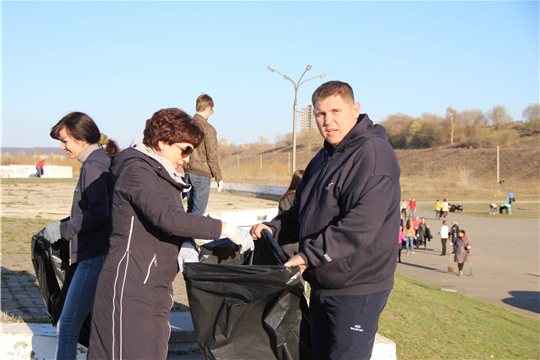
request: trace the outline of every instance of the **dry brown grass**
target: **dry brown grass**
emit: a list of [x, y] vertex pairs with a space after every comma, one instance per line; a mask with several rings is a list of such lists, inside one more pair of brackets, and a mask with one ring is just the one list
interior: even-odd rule
[[[500, 177], [505, 179], [506, 185], [502, 187], [497, 184], [497, 167], [496, 148], [486, 148], [474, 149], [450, 147], [415, 150], [395, 150], [401, 167], [401, 184], [404, 197], [414, 196], [418, 198], [446, 197], [450, 198], [458, 196], [471, 197], [500, 197], [509, 191], [532, 197], [538, 197], [540, 190], [540, 135], [522, 137], [518, 143], [508, 146], [500, 147]], [[270, 145], [249, 144], [220, 150], [220, 159], [223, 176], [226, 182], [287, 186], [290, 181], [290, 173], [289, 156], [292, 146], [277, 147]], [[304, 168], [319, 149], [320, 144], [307, 145], [303, 144], [297, 148], [297, 168]]]

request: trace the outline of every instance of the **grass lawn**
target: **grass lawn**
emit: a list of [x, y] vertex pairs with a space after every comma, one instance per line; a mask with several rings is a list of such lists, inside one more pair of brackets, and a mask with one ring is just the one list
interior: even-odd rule
[[472, 299], [462, 294], [443, 291], [439, 288], [396, 273], [394, 288], [387, 305], [381, 316], [378, 333], [397, 343], [397, 359], [539, 359], [540, 355], [539, 335], [540, 331], [540, 322], [536, 320], [479, 300]]

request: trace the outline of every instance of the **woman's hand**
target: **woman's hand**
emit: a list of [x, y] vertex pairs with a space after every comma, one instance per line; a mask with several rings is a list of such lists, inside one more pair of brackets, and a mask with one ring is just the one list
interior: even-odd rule
[[267, 229], [273, 236], [273, 233], [270, 227], [261, 223], [259, 223], [255, 225], [249, 231], [253, 239], [256, 240], [262, 237], [262, 233], [261, 235], [262, 230]]

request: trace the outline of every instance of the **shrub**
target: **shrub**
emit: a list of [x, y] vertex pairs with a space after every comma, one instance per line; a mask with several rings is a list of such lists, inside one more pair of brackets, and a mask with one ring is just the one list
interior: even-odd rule
[[509, 145], [516, 140], [519, 139], [519, 133], [514, 129], [501, 129], [496, 131], [490, 136], [489, 143], [491, 146], [504, 145]]

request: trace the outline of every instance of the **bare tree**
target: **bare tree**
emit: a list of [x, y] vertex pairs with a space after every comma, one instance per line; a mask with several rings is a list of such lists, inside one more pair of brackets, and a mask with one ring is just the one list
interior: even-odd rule
[[487, 113], [487, 117], [495, 128], [496, 130], [500, 128], [502, 126], [500, 125], [511, 123], [513, 122], [513, 118], [508, 114], [506, 107], [501, 105], [498, 105], [493, 107], [493, 109], [488, 111]]
[[540, 130], [540, 103], [531, 103], [528, 107], [523, 110], [522, 115], [527, 121], [528, 122], [528, 126], [530, 130]]
[[454, 141], [454, 135], [455, 123], [457, 120], [457, 111], [451, 107], [446, 108], [446, 118], [448, 122], [449, 120], [450, 126], [450, 144], [453, 145]]

